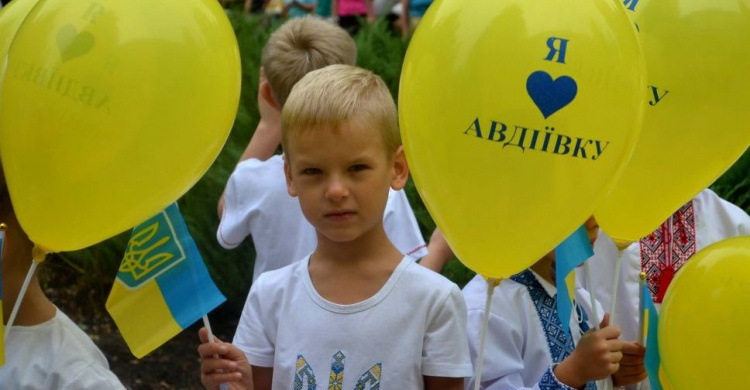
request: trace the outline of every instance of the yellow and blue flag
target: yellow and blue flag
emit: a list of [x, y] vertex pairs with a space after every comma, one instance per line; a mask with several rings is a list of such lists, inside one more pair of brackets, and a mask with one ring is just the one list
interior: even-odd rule
[[4, 224], [0, 224], [0, 366], [4, 365], [4, 358], [5, 360], [4, 351], [4, 337], [5, 331], [2, 319], [3, 318], [2, 301], [2, 273], [1, 273], [4, 254], [4, 250], [5, 238], [6, 227]]
[[106, 304], [106, 308], [115, 321], [131, 351], [139, 359], [154, 350], [222, 303], [225, 299], [210, 277], [200, 254], [175, 203], [159, 214], [134, 228], [117, 276]]
[[660, 375], [661, 365], [658, 344], [658, 324], [659, 320], [657, 311], [647, 285], [644, 285], [641, 293], [643, 297], [642, 301], [644, 305], [644, 318], [643, 325], [647, 335], [645, 339], [646, 345], [646, 351], [644, 364], [648, 374], [650, 385], [652, 390], [663, 390]]
[[[569, 326], [572, 312], [575, 287], [575, 273], [572, 271], [593, 255], [593, 250], [585, 225], [582, 225], [564, 241], [555, 248], [555, 266], [557, 290], [556, 300], [557, 302], [558, 316], [565, 332], [569, 332]], [[592, 301], [592, 305], [597, 304]]]

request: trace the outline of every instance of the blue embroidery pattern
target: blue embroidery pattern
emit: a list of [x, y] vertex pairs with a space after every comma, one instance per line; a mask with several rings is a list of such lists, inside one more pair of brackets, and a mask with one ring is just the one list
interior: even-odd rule
[[[300, 354], [297, 359], [296, 366], [296, 370], [294, 380], [294, 390], [316, 390], [317, 388], [315, 376], [314, 372], [310, 365], [307, 362], [304, 357]], [[305, 388], [304, 386], [308, 386]]]
[[329, 376], [329, 381], [328, 390], [342, 390], [343, 384], [343, 379], [345, 364], [345, 356], [342, 351], [338, 351], [332, 356], [331, 368]]
[[[550, 297], [529, 269], [510, 278], [512, 280], [527, 287], [530, 296], [539, 316], [544, 330], [553, 363], [560, 363], [572, 353], [575, 347], [570, 332], [565, 332], [559, 319], [557, 311], [556, 297]], [[551, 369], [539, 381], [539, 386], [541, 390], [567, 388], [552, 375]], [[576, 311], [578, 315], [581, 332], [586, 332], [589, 328], [586, 312], [581, 309], [580, 305], [576, 305]], [[596, 390], [596, 385], [592, 381], [586, 384], [585, 390]]]
[[355, 386], [354, 390], [380, 390], [380, 380], [382, 369], [382, 363], [377, 363], [360, 377], [356, 385]]

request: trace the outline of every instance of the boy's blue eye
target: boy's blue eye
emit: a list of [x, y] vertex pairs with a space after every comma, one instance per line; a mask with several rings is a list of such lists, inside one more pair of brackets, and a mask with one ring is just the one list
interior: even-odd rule
[[366, 164], [357, 164], [350, 166], [348, 170], [351, 172], [355, 172], [365, 170], [369, 168]]

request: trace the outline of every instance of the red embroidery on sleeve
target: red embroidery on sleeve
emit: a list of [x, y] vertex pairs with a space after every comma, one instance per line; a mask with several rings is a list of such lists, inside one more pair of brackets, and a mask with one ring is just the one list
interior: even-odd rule
[[696, 253], [696, 234], [694, 209], [692, 199], [677, 211], [657, 229], [648, 236], [640, 240], [641, 270], [646, 273], [648, 285], [655, 302], [661, 303], [665, 293], [674, 276], [686, 261]]

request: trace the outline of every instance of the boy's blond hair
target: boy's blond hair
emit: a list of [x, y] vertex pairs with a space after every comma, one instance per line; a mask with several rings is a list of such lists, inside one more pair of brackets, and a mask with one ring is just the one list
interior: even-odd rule
[[333, 129], [353, 121], [364, 130], [376, 131], [380, 133], [389, 156], [401, 145], [396, 107], [388, 88], [380, 77], [367, 70], [348, 65], [332, 65], [321, 69], [313, 71], [304, 76], [294, 87], [282, 111], [282, 146], [288, 151], [290, 137], [301, 131], [324, 128]]
[[311, 71], [333, 64], [354, 64], [356, 59], [356, 47], [354, 41], [346, 31], [331, 23], [311, 17], [304, 17], [290, 20], [284, 24], [275, 32], [271, 36], [263, 49], [261, 59], [265, 74], [278, 106], [283, 107], [292, 88], [304, 75]]

